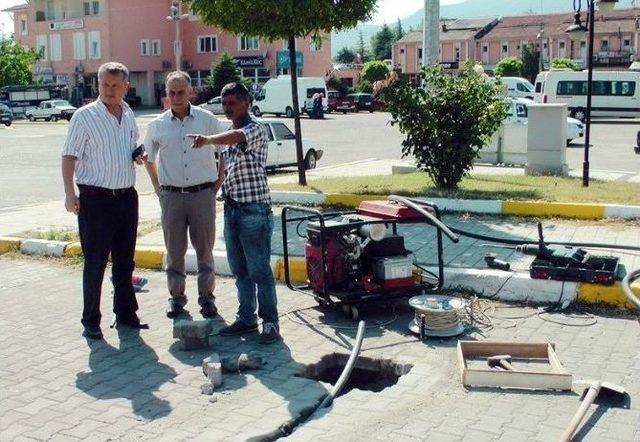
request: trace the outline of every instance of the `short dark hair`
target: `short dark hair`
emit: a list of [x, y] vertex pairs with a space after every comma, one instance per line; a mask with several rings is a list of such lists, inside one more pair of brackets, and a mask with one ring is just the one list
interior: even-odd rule
[[222, 88], [220, 96], [222, 97], [230, 95], [235, 95], [238, 99], [243, 100], [250, 101], [250, 95], [248, 90], [246, 86], [241, 83], [232, 82], [227, 84]]

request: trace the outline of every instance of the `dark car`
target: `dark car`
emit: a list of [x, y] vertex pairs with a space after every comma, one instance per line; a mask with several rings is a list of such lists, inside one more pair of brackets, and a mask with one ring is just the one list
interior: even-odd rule
[[11, 125], [13, 118], [13, 114], [11, 110], [7, 105], [0, 103], [0, 123], [5, 125], [7, 127]]
[[336, 112], [341, 112], [345, 114], [348, 112], [355, 112], [357, 108], [355, 102], [353, 98], [349, 96], [340, 96], [340, 93], [338, 91], [330, 90], [328, 92], [328, 106], [327, 113]]
[[356, 104], [357, 110], [366, 110], [370, 112], [374, 112], [374, 98], [372, 94], [364, 93], [354, 93], [347, 96], [353, 98]]

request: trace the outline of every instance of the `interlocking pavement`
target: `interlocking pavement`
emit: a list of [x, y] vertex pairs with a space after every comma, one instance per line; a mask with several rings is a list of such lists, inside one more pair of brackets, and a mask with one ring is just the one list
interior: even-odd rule
[[[6, 255], [0, 258], [0, 389], [0, 440], [243, 440], [271, 433], [316, 403], [331, 389], [331, 385], [296, 376], [306, 366], [334, 353], [348, 355], [355, 341], [356, 325], [335, 310], [318, 310], [314, 299], [278, 286], [283, 342], [267, 346], [258, 344], [258, 335], [224, 338], [213, 336], [210, 350], [181, 351], [171, 332], [171, 321], [164, 317], [166, 294], [165, 278], [161, 272], [141, 272], [149, 281], [146, 292], [139, 294], [140, 315], [152, 328], [139, 332], [109, 329], [111, 296], [107, 277], [104, 285], [102, 302], [104, 342], [88, 342], [80, 336], [81, 270], [53, 259], [47, 261]], [[412, 312], [402, 305], [395, 309], [367, 306], [360, 311], [368, 326], [361, 357], [386, 359], [412, 367], [396, 384], [379, 392], [354, 390], [338, 398], [330, 409], [321, 410], [287, 437], [292, 440], [380, 440], [409, 441], [556, 440], [579, 404], [579, 394], [463, 388], [459, 380], [454, 339], [436, 339], [421, 343], [406, 330]], [[516, 307], [491, 310], [494, 328], [469, 334], [468, 339], [554, 342], [560, 359], [575, 378], [594, 378], [622, 384], [631, 395], [626, 409], [594, 404], [580, 435], [585, 441], [640, 440], [640, 356], [639, 323], [635, 317], [596, 313], [594, 325], [586, 326], [593, 319], [560, 314], [538, 315], [535, 309]], [[202, 395], [199, 386], [205, 382], [200, 361], [212, 352], [228, 357], [255, 351], [268, 362], [262, 369], [223, 375], [223, 386], [211, 396]], [[214, 332], [234, 319], [236, 304], [234, 280], [219, 277], [215, 291], [222, 318], [214, 320]], [[200, 319], [195, 301], [195, 277], [189, 276], [188, 294], [194, 319]]]

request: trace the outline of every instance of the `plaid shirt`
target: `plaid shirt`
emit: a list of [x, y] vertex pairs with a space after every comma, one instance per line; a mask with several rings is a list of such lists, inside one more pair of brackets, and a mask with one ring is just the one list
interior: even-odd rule
[[254, 118], [247, 116], [240, 129], [245, 135], [246, 142], [229, 146], [224, 152], [225, 166], [225, 178], [222, 185], [222, 195], [240, 203], [271, 203], [267, 181], [266, 168], [268, 145], [268, 129]]

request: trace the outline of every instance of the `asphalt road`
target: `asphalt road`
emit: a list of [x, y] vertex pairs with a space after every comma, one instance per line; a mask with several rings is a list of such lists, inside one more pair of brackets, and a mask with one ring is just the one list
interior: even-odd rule
[[[68, 125], [66, 121], [54, 122], [38, 122], [18, 121], [10, 128], [0, 127], [0, 210], [10, 210], [16, 207], [43, 202], [63, 199], [63, 191], [60, 173], [60, 154]], [[390, 113], [374, 112], [376, 113], [330, 114], [323, 120], [302, 119], [302, 137], [319, 142], [324, 151], [324, 156], [318, 163], [318, 167], [345, 163], [373, 158], [386, 159], [400, 159], [403, 134], [389, 124]], [[640, 125], [618, 124], [609, 125], [594, 124], [592, 130], [591, 169], [596, 170], [626, 171], [637, 174], [640, 170], [640, 157], [634, 154], [632, 147], [635, 143], [635, 134]], [[567, 161], [571, 169], [582, 169], [583, 146], [576, 140], [567, 150]], [[145, 171], [139, 167], [137, 187], [142, 192], [151, 191], [151, 186]], [[139, 117], [138, 122], [143, 136], [152, 115], [147, 114]], [[293, 129], [293, 121], [289, 120], [288, 125]]]

